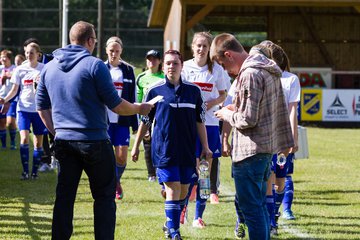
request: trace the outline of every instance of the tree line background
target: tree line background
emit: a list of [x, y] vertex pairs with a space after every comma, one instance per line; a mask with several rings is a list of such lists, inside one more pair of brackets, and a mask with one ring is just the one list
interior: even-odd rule
[[[27, 38], [34, 37], [38, 39], [41, 45], [43, 52], [51, 52], [57, 48], [61, 47], [61, 30], [62, 0], [38, 0], [34, 1], [22, 0], [2, 0], [2, 30], [1, 49], [11, 49], [15, 54], [19, 53], [23, 53], [23, 43]], [[106, 41], [110, 36], [117, 35], [122, 39], [124, 45], [124, 49], [122, 57], [127, 61], [133, 63], [143, 63], [145, 54], [149, 49], [156, 49], [162, 51], [163, 37], [163, 29], [147, 29], [147, 22], [152, 0], [103, 0], [103, 40]], [[88, 21], [97, 27], [98, 9], [98, 0], [69, 0], [68, 23], [68, 29], [76, 22], [80, 20]]]

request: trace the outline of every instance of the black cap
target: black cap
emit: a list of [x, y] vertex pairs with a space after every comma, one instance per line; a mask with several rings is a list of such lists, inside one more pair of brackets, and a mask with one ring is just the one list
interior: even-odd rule
[[156, 58], [161, 59], [161, 57], [160, 52], [159, 52], [155, 50], [151, 50], [147, 52], [146, 57], [147, 58], [151, 56]]

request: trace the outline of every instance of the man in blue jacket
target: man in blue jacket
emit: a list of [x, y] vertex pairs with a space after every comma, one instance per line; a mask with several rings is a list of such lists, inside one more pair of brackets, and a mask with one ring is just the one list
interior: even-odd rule
[[119, 114], [126, 115], [140, 114], [145, 115], [149, 113], [153, 105], [144, 103], [140, 105], [132, 104], [120, 98], [113, 85], [110, 74], [106, 66], [101, 60], [91, 56], [96, 44], [96, 35], [93, 25], [83, 21], [79, 21], [72, 26], [69, 35], [71, 44], [65, 47], [54, 51], [54, 59], [45, 66], [36, 94], [37, 109], [43, 121], [50, 132], [55, 135], [55, 155], [60, 165], [53, 216], [52, 229], [52, 239], [70, 239], [72, 232], [73, 209], [78, 185], [83, 169], [88, 175], [92, 194], [94, 201], [94, 219], [95, 239], [114, 239], [116, 205], [114, 201], [115, 195], [115, 159], [114, 154], [107, 131], [108, 126], [107, 121], [106, 107]]

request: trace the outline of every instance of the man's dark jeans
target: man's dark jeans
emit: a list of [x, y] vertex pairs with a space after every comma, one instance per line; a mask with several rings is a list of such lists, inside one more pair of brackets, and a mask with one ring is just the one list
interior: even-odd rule
[[58, 175], [58, 181], [56, 189], [56, 199], [53, 213], [52, 232], [52, 239], [62, 239], [60, 240], [70, 239], [73, 229], [73, 210], [78, 186], [83, 169], [85, 171], [89, 179], [92, 196], [94, 200], [93, 210], [94, 212], [94, 223], [95, 239], [99, 239], [103, 240], [114, 239], [115, 224], [116, 220], [115, 188], [116, 184], [115, 171], [115, 158], [112, 146], [109, 140], [97, 141], [75, 141], [55, 140], [55, 156], [59, 162], [60, 168]]
[[235, 182], [236, 194], [239, 206], [245, 217], [245, 222], [248, 227], [249, 239], [254, 240], [270, 240], [270, 225], [268, 212], [266, 206], [266, 182], [270, 174], [270, 163], [272, 154], [257, 154], [239, 162], [233, 163], [232, 170], [232, 174]]

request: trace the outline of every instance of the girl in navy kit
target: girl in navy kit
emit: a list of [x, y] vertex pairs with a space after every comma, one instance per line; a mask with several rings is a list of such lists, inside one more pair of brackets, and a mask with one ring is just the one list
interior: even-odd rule
[[184, 81], [181, 77], [181, 72], [183, 64], [182, 56], [177, 50], [168, 50], [164, 55], [164, 67], [165, 79], [159, 82], [150, 88], [145, 98], [147, 102], [157, 96], [163, 96], [163, 99], [157, 102], [155, 106], [148, 116], [143, 118], [136, 137], [132, 151], [132, 155], [133, 161], [137, 161], [139, 154], [139, 146], [149, 126], [155, 121], [152, 139], [152, 157], [154, 166], [157, 168], [157, 175], [159, 182], [164, 184], [166, 193], [165, 208], [166, 221], [163, 227], [166, 236], [175, 239], [181, 239], [179, 227], [180, 227], [180, 215], [186, 199], [191, 178], [195, 171], [196, 163], [195, 148], [196, 136], [198, 133], [202, 146], [202, 151], [201, 155], [209, 159], [213, 155], [208, 147], [205, 125], [204, 122], [205, 106], [199, 88], [194, 84]]

